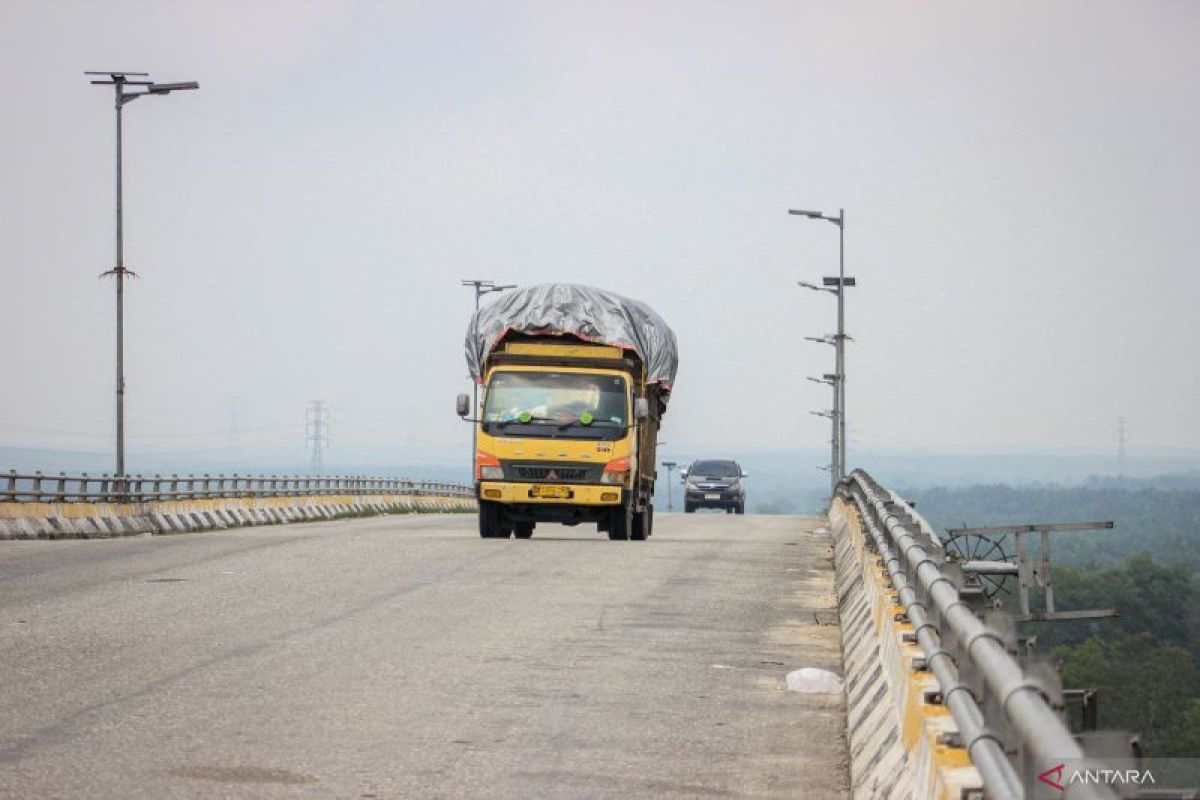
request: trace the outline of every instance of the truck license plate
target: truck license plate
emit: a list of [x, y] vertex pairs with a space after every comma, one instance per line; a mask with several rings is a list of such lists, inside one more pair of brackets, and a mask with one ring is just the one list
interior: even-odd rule
[[705, 495], [705, 500], [719, 500], [721, 496], [719, 493], [709, 493]]
[[533, 497], [557, 499], [566, 499], [571, 497], [572, 493], [569, 487], [563, 486], [540, 485], [531, 487], [530, 494]]

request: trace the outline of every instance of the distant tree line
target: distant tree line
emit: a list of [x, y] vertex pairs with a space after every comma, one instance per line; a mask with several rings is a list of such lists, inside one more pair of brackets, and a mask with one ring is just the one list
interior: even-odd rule
[[1200, 570], [1200, 490], [1148, 488], [1133, 489], [1044, 485], [1027, 486], [988, 485], [958, 488], [938, 488], [900, 492], [903, 496], [916, 501], [918, 510], [937, 529], [1045, 522], [1114, 521], [1114, 529], [1095, 533], [1065, 533], [1055, 535], [1052, 543], [1055, 564], [1094, 564], [1119, 566], [1136, 553], [1151, 552], [1158, 563], [1184, 564], [1194, 571]]

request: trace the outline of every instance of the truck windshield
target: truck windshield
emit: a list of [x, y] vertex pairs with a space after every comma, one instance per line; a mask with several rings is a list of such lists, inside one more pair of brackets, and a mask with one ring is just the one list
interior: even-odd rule
[[618, 439], [624, 437], [628, 419], [627, 381], [621, 376], [598, 374], [506, 371], [494, 373], [487, 388], [483, 419], [483, 430], [493, 435], [604, 439]]

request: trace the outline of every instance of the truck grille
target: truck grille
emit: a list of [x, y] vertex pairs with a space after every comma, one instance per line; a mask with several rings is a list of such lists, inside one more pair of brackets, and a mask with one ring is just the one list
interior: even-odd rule
[[594, 464], [561, 463], [547, 464], [522, 464], [502, 463], [505, 477], [514, 480], [542, 482], [576, 483], [599, 482], [604, 465]]

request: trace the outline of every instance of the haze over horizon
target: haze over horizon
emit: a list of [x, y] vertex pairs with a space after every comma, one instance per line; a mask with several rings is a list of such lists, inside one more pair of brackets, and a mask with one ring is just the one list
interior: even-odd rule
[[141, 277], [126, 289], [129, 458], [211, 459], [227, 452], [304, 463], [304, 407], [316, 398], [332, 407], [331, 457], [370, 464], [395, 452], [416, 463], [467, 458], [469, 430], [452, 412], [453, 395], [470, 390], [461, 345], [473, 299], [458, 279], [478, 277], [519, 284], [559, 281], [598, 285], [648, 302], [676, 329], [682, 358], [662, 437], [681, 453], [821, 451], [829, 425], [807, 411], [828, 406], [828, 391], [804, 378], [832, 370], [831, 349], [802, 339], [834, 330], [832, 299], [795, 286], [837, 272], [837, 228], [785, 214], [788, 208], [846, 209], [847, 271], [860, 285], [848, 291], [850, 467], [857, 453], [1116, 453], [1116, 418], [1128, 418], [1129, 457], [1200, 454], [1200, 359], [1194, 358], [1200, 234], [1187, 203], [1200, 183], [1200, 108], [1193, 99], [1200, 74], [1200, 5], [1172, 3], [1061, 2], [1029, 8], [998, 3], [509, 4], [207, 3], [203, 6], [10, 2], [0, 7], [0, 61], [15, 80], [0, 140], [3, 162], [6, 389], [0, 396], [0, 447], [108, 452], [113, 438], [113, 285], [96, 277], [113, 264], [113, 123], [111, 88], [88, 85], [83, 70], [143, 69], [160, 81], [199, 80], [201, 91], [141, 100], [126, 108], [126, 256]]

